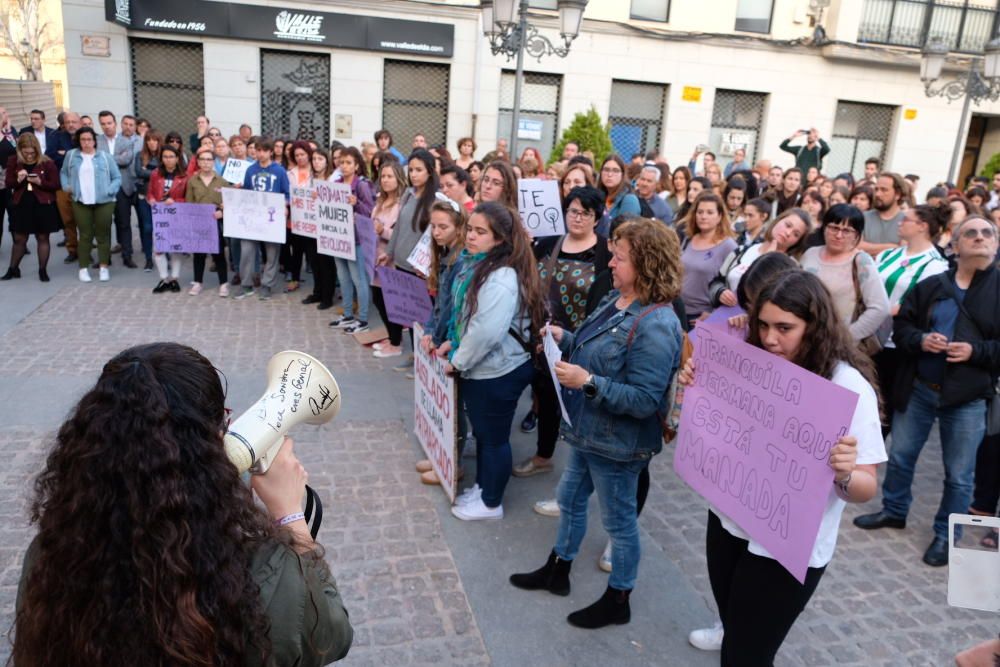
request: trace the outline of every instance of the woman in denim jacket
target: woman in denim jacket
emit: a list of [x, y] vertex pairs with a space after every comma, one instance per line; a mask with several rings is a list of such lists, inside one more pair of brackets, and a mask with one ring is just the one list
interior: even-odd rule
[[564, 403], [572, 424], [564, 424], [562, 434], [572, 450], [557, 491], [561, 519], [555, 545], [544, 567], [531, 573], [511, 575], [511, 584], [524, 589], [545, 589], [557, 595], [569, 595], [569, 571], [586, 531], [588, 498], [596, 489], [601, 506], [603, 524], [612, 540], [612, 570], [606, 592], [595, 604], [569, 615], [568, 621], [579, 628], [594, 628], [630, 622], [629, 595], [634, 586], [640, 554], [637, 520], [636, 492], [639, 473], [662, 448], [661, 416], [666, 413], [666, 394], [681, 359], [682, 328], [669, 303], [678, 296], [681, 284], [680, 248], [676, 235], [659, 222], [642, 219], [621, 224], [613, 234], [614, 254], [610, 264], [614, 289], [574, 334], [551, 325], [550, 330], [567, 360], [556, 363], [556, 376], [563, 388]]
[[539, 330], [544, 321], [544, 309], [539, 276], [530, 245], [531, 241], [517, 214], [498, 202], [485, 202], [477, 206], [467, 224], [465, 248], [461, 253], [451, 287], [453, 303], [447, 341], [437, 349], [438, 356], [447, 357], [446, 371], [460, 374], [459, 390], [472, 425], [477, 447], [477, 483], [459, 498], [451, 513], [461, 520], [502, 519], [502, 496], [512, 470], [510, 430], [519, 397], [532, 378], [534, 370], [530, 352], [530, 332]]

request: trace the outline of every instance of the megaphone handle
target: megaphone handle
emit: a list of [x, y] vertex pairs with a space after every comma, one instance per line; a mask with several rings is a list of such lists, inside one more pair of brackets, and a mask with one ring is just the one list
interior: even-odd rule
[[312, 487], [306, 484], [306, 505], [304, 511], [306, 521], [310, 528], [310, 534], [315, 541], [322, 523], [323, 513], [322, 503], [319, 496]]

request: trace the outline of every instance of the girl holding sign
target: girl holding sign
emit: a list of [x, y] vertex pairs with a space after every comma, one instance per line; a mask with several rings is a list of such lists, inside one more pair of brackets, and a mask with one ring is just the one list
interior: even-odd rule
[[[371, 295], [370, 282], [359, 235], [355, 233], [355, 260], [349, 260], [338, 257], [334, 257], [337, 273], [341, 278], [341, 285], [344, 307], [344, 316], [332, 322], [329, 326], [343, 329], [346, 334], [362, 333], [368, 331], [368, 314]], [[349, 201], [353, 206], [355, 228], [360, 224], [371, 224], [370, 219], [374, 205], [374, 194], [372, 184], [361, 173], [364, 163], [360, 152], [356, 147], [350, 146], [341, 150], [339, 162], [340, 177], [334, 181], [349, 184], [352, 193]], [[358, 319], [353, 318], [353, 303], [356, 294], [358, 305]]]
[[[706, 546], [709, 577], [724, 629], [721, 661], [723, 665], [771, 666], [785, 637], [811, 597], [834, 554], [841, 516], [847, 502], [864, 504], [876, 494], [876, 465], [887, 460], [881, 429], [875, 372], [871, 361], [859, 351], [837, 313], [827, 290], [817, 277], [802, 270], [782, 273], [763, 289], [751, 309], [747, 342], [793, 363], [859, 395], [859, 399], [848, 432], [832, 447], [828, 461], [835, 474], [803, 584], [744, 531], [714, 508], [709, 511]], [[691, 386], [697, 371], [692, 358], [681, 372], [680, 383]]]
[[531, 250], [531, 240], [516, 213], [496, 201], [477, 205], [467, 225], [465, 245], [452, 281], [451, 293], [453, 301], [447, 342], [438, 348], [438, 355], [450, 359], [445, 369], [460, 374], [459, 388], [472, 424], [477, 446], [477, 483], [461, 496], [452, 508], [453, 515], [462, 520], [502, 519], [503, 515], [502, 497], [511, 473], [512, 460], [510, 431], [519, 397], [534, 375], [532, 359], [531, 331], [539, 331], [544, 321], [544, 303], [536, 263]]
[[[186, 188], [186, 201], [192, 203], [213, 204], [216, 208], [214, 215], [217, 223], [219, 250], [213, 257], [219, 282], [219, 297], [229, 297], [228, 274], [224, 250], [222, 214], [222, 188], [229, 187], [227, 182], [217, 173], [215, 159], [211, 151], [207, 149], [201, 149], [196, 156], [198, 170], [194, 176], [189, 179]], [[197, 253], [193, 256], [194, 278], [188, 293], [193, 296], [201, 294], [207, 254]]]
[[[183, 168], [179, 151], [168, 144], [161, 151], [160, 164], [150, 177], [147, 198], [150, 206], [161, 202], [168, 205], [185, 201], [188, 178]], [[180, 288], [178, 280], [180, 274], [183, 255], [176, 253], [169, 255], [170, 264], [168, 273], [168, 255], [164, 253], [154, 253], [154, 263], [161, 279], [152, 293], [161, 293], [166, 291], [179, 292]], [[214, 172], [214, 157], [212, 164]]]
[[[406, 176], [401, 165], [396, 160], [389, 160], [376, 171], [379, 182], [379, 189], [372, 217], [378, 242], [378, 256], [385, 254], [400, 213], [400, 201], [406, 184]], [[401, 330], [400, 339], [393, 343], [391, 339], [385, 339], [373, 344], [374, 354], [378, 358], [399, 356], [403, 353], [399, 345], [401, 341]], [[384, 323], [388, 321], [381, 286], [376, 275], [371, 286], [372, 298]]]
[[[314, 284], [312, 293], [301, 302], [305, 305], [316, 303], [318, 310], [326, 310], [333, 307], [333, 302], [337, 278], [336, 266], [333, 257], [318, 252], [318, 243], [316, 239], [309, 239], [306, 248], [306, 258], [313, 270], [313, 280]], [[323, 182], [332, 180], [332, 168], [330, 164], [328, 154], [323, 150], [318, 149], [312, 152], [311, 163], [311, 182]]]

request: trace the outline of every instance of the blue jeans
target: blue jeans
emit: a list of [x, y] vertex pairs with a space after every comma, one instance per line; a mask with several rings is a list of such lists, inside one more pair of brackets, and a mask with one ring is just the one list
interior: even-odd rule
[[617, 590], [633, 590], [640, 558], [640, 545], [637, 520], [637, 485], [640, 472], [648, 465], [648, 461], [619, 462], [591, 452], [583, 452], [572, 446], [569, 460], [560, 480], [556, 494], [560, 510], [560, 520], [554, 552], [565, 560], [575, 560], [587, 527], [587, 512], [590, 495], [596, 490], [601, 508], [602, 522], [612, 542], [612, 570], [608, 584]]
[[477, 465], [476, 482], [482, 490], [482, 499], [485, 505], [492, 508], [501, 504], [505, 487], [511, 474], [512, 464], [512, 455], [509, 437], [519, 397], [534, 375], [534, 368], [530, 360], [505, 375], [496, 378], [479, 380], [461, 378], [459, 394], [464, 402], [467, 415], [472, 427], [477, 449]]
[[147, 261], [151, 261], [153, 254], [153, 246], [152, 229], [153, 225], [151, 208], [144, 196], [137, 198], [136, 206], [140, 238], [142, 251]]
[[340, 281], [344, 307], [344, 316], [348, 318], [353, 317], [353, 304], [356, 291], [358, 304], [358, 314], [357, 319], [364, 322], [369, 322], [368, 318], [371, 293], [370, 287], [361, 247], [356, 245], [356, 261], [334, 257], [338, 277]]
[[940, 394], [917, 381], [905, 412], [895, 414], [892, 426], [892, 443], [886, 475], [883, 485], [883, 508], [890, 515], [905, 519], [912, 501], [911, 486], [917, 461], [935, 420], [938, 419], [945, 474], [944, 490], [934, 522], [935, 537], [948, 539], [948, 518], [951, 513], [968, 513], [972, 496], [976, 454], [985, 432], [986, 400], [976, 400], [949, 408], [939, 408]]

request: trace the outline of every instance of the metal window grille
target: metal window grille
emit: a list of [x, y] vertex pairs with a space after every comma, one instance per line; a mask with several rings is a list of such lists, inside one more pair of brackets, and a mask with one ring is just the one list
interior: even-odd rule
[[321, 146], [328, 146], [330, 118], [330, 56], [323, 54], [307, 54], [284, 51], [261, 50], [261, 126], [263, 135], [275, 138], [289, 138], [293, 140], [312, 140]]
[[709, 145], [716, 155], [717, 162], [724, 167], [731, 161], [736, 150], [742, 148], [746, 153], [746, 161], [752, 165], [756, 158], [759, 138], [763, 122], [766, 94], [721, 89], [716, 91], [712, 121], [709, 137]]
[[429, 145], [445, 144], [447, 135], [450, 67], [446, 65], [412, 61], [387, 60], [384, 65], [383, 115], [382, 125], [392, 133], [396, 145], [404, 147], [404, 153], [413, 136], [419, 133], [425, 136]]
[[641, 153], [660, 148], [662, 127], [667, 90], [667, 85], [613, 80], [609, 116], [611, 139], [615, 152], [627, 158], [636, 153]]
[[178, 41], [154, 40], [131, 38], [130, 42], [134, 113], [148, 120], [152, 127], [164, 133], [177, 130], [183, 134], [186, 129], [194, 127], [196, 117], [205, 112], [203, 51], [201, 44]]
[[928, 39], [939, 38], [953, 51], [980, 53], [997, 28], [997, 0], [864, 0], [858, 38], [859, 42], [875, 43], [913, 47], [922, 47]]
[[835, 175], [841, 173], [850, 173], [856, 176], [863, 174], [865, 160], [872, 157], [878, 158], [884, 167], [893, 123], [897, 108], [892, 106], [843, 101], [838, 101], [833, 133], [829, 143], [831, 150], [824, 160], [823, 172], [828, 175]]
[[669, 17], [670, 0], [631, 0], [630, 13], [630, 18], [634, 19], [667, 22]]
[[[521, 126], [518, 133], [518, 145], [522, 153], [524, 148], [533, 147], [539, 150], [543, 158], [547, 160], [556, 142], [557, 137], [562, 75], [525, 72], [521, 93]], [[498, 128], [497, 137], [510, 140], [511, 134], [515, 80], [515, 72], [504, 70], [501, 77]]]

